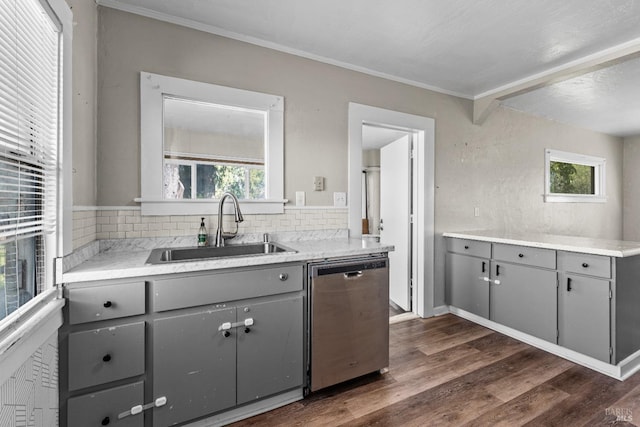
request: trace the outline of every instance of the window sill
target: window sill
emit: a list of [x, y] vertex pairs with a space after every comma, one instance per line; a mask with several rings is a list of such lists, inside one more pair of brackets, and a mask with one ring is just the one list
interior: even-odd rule
[[593, 196], [581, 195], [559, 194], [544, 194], [543, 197], [545, 203], [606, 203], [608, 199], [604, 196]]
[[[141, 215], [208, 215], [217, 214], [218, 210], [219, 202], [210, 200], [192, 200], [188, 201], [180, 200], [151, 200], [140, 198], [133, 200], [141, 205]], [[282, 214], [284, 211], [284, 204], [289, 201], [285, 199], [277, 200], [270, 199], [266, 200], [240, 200], [240, 208], [243, 214]], [[233, 212], [230, 202], [225, 205], [225, 214]]]
[[2, 369], [0, 373], [0, 385], [10, 376], [53, 334], [63, 325], [62, 307], [66, 304], [64, 299], [56, 298], [57, 289], [50, 289], [39, 298], [19, 309], [3, 320], [7, 323], [0, 329], [0, 365]]

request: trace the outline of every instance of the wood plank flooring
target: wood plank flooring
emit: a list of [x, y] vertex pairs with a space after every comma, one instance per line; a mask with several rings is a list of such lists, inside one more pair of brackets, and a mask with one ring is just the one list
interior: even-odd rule
[[387, 374], [372, 374], [312, 394], [305, 399], [267, 413], [232, 424], [236, 427], [245, 426], [507, 426], [640, 426], [640, 372], [623, 382], [605, 376], [453, 315], [447, 315], [434, 318], [410, 320], [390, 326], [390, 366]]

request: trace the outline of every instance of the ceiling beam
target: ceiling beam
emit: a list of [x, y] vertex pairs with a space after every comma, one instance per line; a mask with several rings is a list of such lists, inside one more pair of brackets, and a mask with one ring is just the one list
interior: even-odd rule
[[474, 98], [473, 109], [473, 123], [481, 126], [484, 122], [503, 100], [585, 74], [604, 68], [612, 66], [640, 56], [640, 39], [636, 39], [629, 42], [599, 52], [537, 74], [478, 95]]

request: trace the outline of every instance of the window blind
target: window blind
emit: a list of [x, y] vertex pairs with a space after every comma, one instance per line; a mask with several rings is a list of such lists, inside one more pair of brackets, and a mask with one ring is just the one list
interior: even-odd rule
[[1, 0], [0, 5], [0, 296], [4, 296], [4, 301], [0, 300], [0, 319], [34, 296], [42, 290], [45, 258], [45, 235], [56, 232], [57, 192], [57, 151], [60, 125], [59, 102], [61, 84], [60, 61], [60, 31], [48, 12], [44, 10], [38, 0]]
[[37, 0], [3, 0], [0, 5], [0, 174], [2, 178], [0, 186], [0, 240], [8, 241], [55, 230], [58, 122], [58, 96], [59, 78], [58, 55], [59, 33]]

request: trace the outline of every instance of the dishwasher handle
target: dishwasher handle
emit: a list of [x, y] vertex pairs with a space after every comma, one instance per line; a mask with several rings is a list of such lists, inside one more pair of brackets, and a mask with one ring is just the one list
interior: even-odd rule
[[345, 279], [358, 278], [362, 276], [363, 275], [363, 271], [359, 270], [360, 271], [346, 272], [343, 274]]
[[326, 263], [310, 264], [310, 277], [316, 277], [337, 274], [344, 274], [345, 279], [346, 278], [363, 275], [366, 270], [384, 269], [388, 268], [388, 258], [382, 258], [359, 260], [344, 262], [330, 262]]

